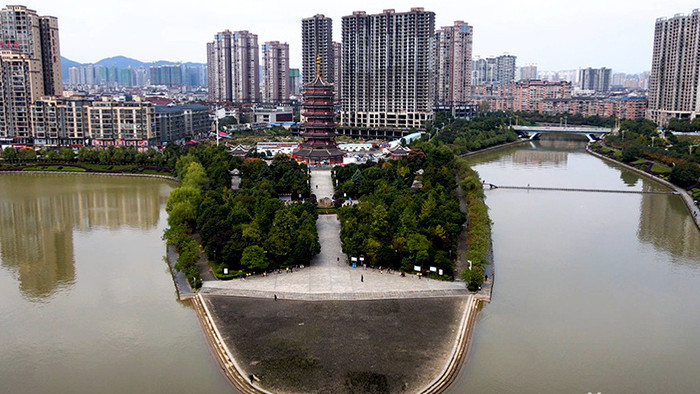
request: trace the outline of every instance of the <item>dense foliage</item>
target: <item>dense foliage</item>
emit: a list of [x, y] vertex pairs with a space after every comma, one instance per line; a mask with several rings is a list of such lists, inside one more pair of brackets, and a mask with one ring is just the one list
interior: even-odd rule
[[458, 158], [455, 163], [461, 183], [462, 190], [464, 191], [468, 209], [467, 255], [466, 259], [472, 262], [472, 270], [465, 270], [462, 274], [462, 279], [466, 281], [470, 290], [476, 290], [480, 287], [484, 280], [484, 265], [489, 264], [488, 258], [491, 247], [491, 223], [488, 213], [488, 208], [484, 201], [485, 197], [483, 189], [478, 173], [470, 168], [464, 159]]
[[667, 127], [667, 129], [676, 131], [685, 132], [695, 132], [700, 131], [700, 118], [696, 118], [691, 121], [688, 119], [683, 119], [671, 118]]
[[698, 181], [698, 177], [693, 178], [696, 171], [700, 171], [700, 153], [696, 147], [695, 151], [689, 141], [681, 141], [674, 135], [670, 133], [665, 133], [665, 138], [659, 134], [656, 124], [648, 120], [639, 120], [635, 121], [625, 120], [620, 124], [620, 133], [606, 136], [605, 143], [610, 149], [600, 146], [593, 147], [597, 152], [626, 163], [632, 164], [641, 159], [659, 162], [673, 168], [668, 180], [681, 187], [687, 187], [695, 185]]
[[201, 193], [207, 182], [205, 170], [199, 162], [193, 160], [189, 160], [190, 156], [185, 156], [178, 160], [178, 164], [188, 161], [187, 165], [181, 169], [180, 177], [182, 181], [182, 185], [172, 191], [166, 205], [166, 211], [169, 215], [168, 220], [169, 227], [165, 232], [164, 237], [168, 243], [175, 246], [179, 256], [175, 267], [186, 275], [192, 286], [196, 287], [201, 283], [197, 263], [199, 259], [199, 245], [189, 234], [194, 225], [201, 200]]
[[463, 119], [454, 119], [448, 112], [441, 112], [436, 115], [433, 125], [429, 125], [429, 132], [434, 132], [434, 141], [442, 143], [449, 144], [457, 154], [461, 154], [482, 149], [493, 146], [518, 140], [518, 136], [508, 125], [509, 119], [509, 115], [499, 113], [482, 115], [470, 121]]
[[[222, 148], [198, 147], [179, 158], [175, 167], [182, 184], [170, 194], [166, 208], [170, 227], [164, 234], [169, 243], [176, 245], [180, 255], [177, 268], [185, 272], [192, 283], [198, 283], [196, 262], [199, 257], [199, 245], [190, 234], [197, 234], [213, 269], [219, 278], [230, 278], [245, 273], [265, 272], [281, 268], [308, 264], [312, 257], [321, 250], [315, 225], [317, 215], [315, 203], [299, 201], [286, 204], [280, 200], [280, 195], [291, 194], [304, 197], [309, 196], [307, 167], [285, 156], [277, 156], [270, 166], [260, 159], [234, 159]], [[230, 171], [234, 169], [238, 169], [242, 178], [241, 190], [232, 191]], [[224, 268], [230, 272], [224, 275]]]
[[[424, 144], [413, 150], [409, 157], [398, 161], [391, 161], [333, 168], [338, 183], [337, 192], [359, 199], [359, 204], [339, 208], [338, 215], [342, 225], [341, 236], [343, 252], [351, 256], [364, 256], [366, 264], [412, 272], [415, 266], [421, 266], [424, 272], [432, 266], [443, 270], [443, 277], [452, 278], [454, 270], [453, 258], [457, 243], [465, 218], [460, 209], [455, 189], [454, 154], [444, 146], [436, 147], [432, 144]], [[422, 183], [422, 187], [412, 187], [415, 180]]]
[[309, 197], [309, 186], [308, 167], [304, 164], [300, 164], [295, 160], [285, 155], [277, 155], [269, 166], [263, 160], [247, 160], [239, 166], [242, 178], [241, 188], [247, 189], [256, 187], [269, 188], [271, 187], [277, 195], [291, 195], [293, 199]]

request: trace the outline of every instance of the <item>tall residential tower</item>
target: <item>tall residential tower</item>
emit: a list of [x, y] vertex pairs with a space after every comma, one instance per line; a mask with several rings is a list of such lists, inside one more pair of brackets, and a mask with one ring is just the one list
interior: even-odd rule
[[437, 83], [436, 102], [441, 105], [467, 104], [471, 95], [471, 70], [473, 27], [462, 21], [456, 21], [453, 26], [444, 27], [436, 31], [436, 43], [437, 49], [436, 53]]
[[256, 35], [246, 31], [231, 32], [227, 30], [216, 34], [214, 42], [207, 43], [207, 62], [209, 97], [211, 101], [224, 101], [244, 103], [260, 102], [259, 63], [259, 50]]
[[57, 18], [50, 16], [39, 16], [35, 11], [19, 5], [8, 5], [0, 11], [0, 49], [13, 51], [26, 55], [29, 61], [35, 63], [31, 69], [41, 68], [41, 74], [35, 82], [39, 84], [42, 95], [61, 95], [63, 91], [59, 42], [58, 25]]
[[380, 14], [368, 15], [361, 10], [342, 18], [342, 51], [341, 122], [343, 126], [366, 128], [420, 128], [426, 120], [432, 120], [435, 91], [435, 14], [420, 8], [412, 8], [410, 12], [397, 13], [391, 8]]
[[683, 15], [679, 14], [670, 19], [660, 18], [656, 20], [651, 73], [649, 81], [649, 108], [646, 116], [659, 124], [667, 124], [670, 118], [689, 118], [694, 119], [700, 112], [700, 10], [695, 8], [690, 15]]
[[280, 103], [287, 102], [290, 96], [289, 75], [289, 45], [286, 43], [281, 43], [277, 41], [263, 43], [263, 68], [262, 101], [266, 103]]
[[332, 19], [320, 14], [311, 17], [302, 19], [302, 70], [303, 84], [306, 85], [315, 80], [316, 74], [316, 62], [317, 56], [320, 56], [321, 62], [321, 75], [324, 81], [328, 83], [334, 83], [334, 77], [333, 75], [334, 67], [333, 44], [332, 39]]

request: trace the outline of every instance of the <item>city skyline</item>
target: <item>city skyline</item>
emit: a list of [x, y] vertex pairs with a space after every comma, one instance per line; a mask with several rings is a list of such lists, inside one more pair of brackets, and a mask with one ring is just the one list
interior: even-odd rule
[[[547, 0], [533, 4], [507, 0], [496, 3], [456, 4], [401, 3], [394, 1], [359, 1], [351, 5], [303, 1], [295, 3], [272, 1], [242, 5], [205, 0], [196, 8], [181, 1], [138, 2], [127, 0], [117, 3], [96, 3], [83, 0], [54, 1], [37, 0], [23, 4], [32, 9], [40, 9], [42, 14], [58, 17], [61, 31], [62, 56], [86, 64], [109, 56], [122, 55], [145, 61], [160, 60], [206, 62], [206, 44], [216, 32], [226, 30], [247, 30], [259, 36], [260, 42], [277, 41], [290, 43], [290, 68], [301, 68], [301, 20], [320, 13], [337, 21], [357, 10], [373, 14], [392, 7], [398, 12], [406, 12], [412, 7], [421, 7], [436, 13], [436, 28], [452, 25], [455, 20], [462, 20], [474, 27], [473, 56], [488, 57], [508, 53], [518, 57], [518, 65], [537, 64], [539, 70], [560, 70], [588, 67], [609, 67], [615, 72], [636, 73], [651, 69], [652, 45], [655, 20], [660, 17], [671, 17], [678, 13], [689, 14], [698, 4], [687, 0], [676, 0], [663, 3], [625, 0], [614, 2], [596, 0], [586, 3], [586, 7], [574, 7], [572, 3]], [[340, 41], [340, 23], [333, 23], [333, 41]]]

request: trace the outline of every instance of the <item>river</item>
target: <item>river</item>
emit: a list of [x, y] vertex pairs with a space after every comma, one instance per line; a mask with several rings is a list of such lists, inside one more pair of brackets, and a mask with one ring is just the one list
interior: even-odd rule
[[211, 354], [194, 312], [188, 303], [179, 303], [167, 264], [163, 259], [166, 247], [160, 237], [166, 224], [165, 203], [173, 185], [161, 180], [124, 177], [82, 176], [40, 174], [16, 175], [2, 174], [0, 178], [0, 350], [0, 393], [164, 393], [187, 392], [218, 393], [233, 392]]
[[[451, 393], [700, 393], [700, 366], [700, 235], [679, 197], [656, 194], [619, 194], [496, 189], [487, 191], [495, 244], [496, 279], [492, 302], [482, 309], [472, 341], [471, 352]], [[214, 360], [190, 305], [178, 302], [164, 257], [165, 247], [161, 237], [167, 219], [163, 207], [173, 184], [159, 180], [119, 177], [32, 174], [26, 175], [0, 175], [0, 370], [0, 392], [24, 393], [233, 392]], [[545, 141], [485, 154], [472, 159], [483, 180], [497, 185], [534, 186], [663, 191], [662, 186], [585, 153], [584, 143], [572, 141]]]
[[[495, 189], [486, 192], [493, 228], [495, 263], [495, 283], [492, 301], [480, 313], [469, 357], [450, 393], [681, 393], [700, 392], [700, 249], [700, 235], [680, 197], [670, 195], [511, 190]], [[498, 185], [653, 191], [666, 190], [654, 182], [587, 154], [584, 141], [545, 140], [472, 157], [472, 164], [486, 182]]]

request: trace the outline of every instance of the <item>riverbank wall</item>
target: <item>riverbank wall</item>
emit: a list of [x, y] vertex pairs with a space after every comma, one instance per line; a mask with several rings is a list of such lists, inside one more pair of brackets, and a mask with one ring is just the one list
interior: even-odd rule
[[179, 183], [180, 182], [178, 178], [171, 176], [152, 174], [137, 174], [123, 173], [101, 172], [86, 171], [82, 172], [74, 171], [76, 172], [49, 171], [0, 171], [0, 174], [11, 174], [34, 175], [43, 175], [48, 174], [52, 175], [56, 174], [65, 175], [89, 175], [112, 176], [120, 176], [137, 177], [154, 178], [166, 180]]
[[532, 141], [528, 139], [524, 139], [526, 140], [521, 140], [508, 143], [500, 145], [493, 146], [483, 149], [477, 151], [469, 152], [459, 155], [461, 157], [467, 157], [483, 153], [490, 152], [497, 150], [520, 145], [527, 143]]
[[586, 147], [586, 151], [590, 154], [602, 160], [618, 165], [639, 175], [656, 182], [676, 192], [682, 199], [688, 209], [693, 220], [699, 231], [700, 229], [700, 209], [695, 204], [691, 196], [687, 192], [686, 190], [675, 185], [670, 182], [629, 165], [610, 158], [593, 151], [590, 146], [590, 143]]
[[241, 368], [226, 345], [220, 332], [214, 322], [211, 314], [200, 293], [191, 298], [193, 306], [195, 310], [210, 348], [221, 368], [223, 373], [235, 389], [242, 394], [272, 394], [272, 393], [254, 385], [255, 377], [251, 380]]
[[450, 357], [439, 376], [434, 379], [428, 386], [419, 392], [421, 394], [430, 394], [441, 393], [451, 386], [458, 376], [461, 369], [468, 356], [472, 343], [471, 338], [476, 324], [478, 312], [480, 311], [483, 299], [477, 296], [471, 295], [466, 305], [463, 313], [462, 320]]

